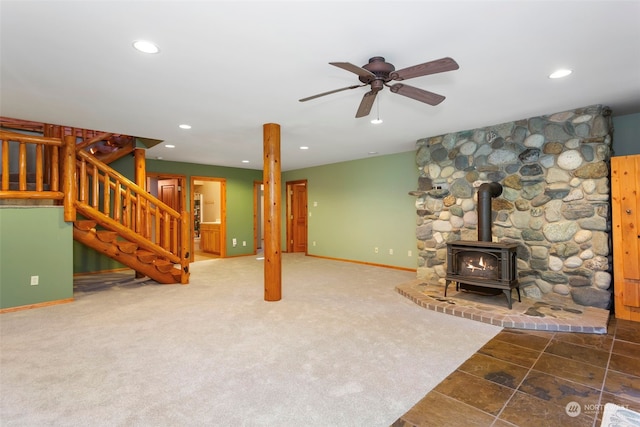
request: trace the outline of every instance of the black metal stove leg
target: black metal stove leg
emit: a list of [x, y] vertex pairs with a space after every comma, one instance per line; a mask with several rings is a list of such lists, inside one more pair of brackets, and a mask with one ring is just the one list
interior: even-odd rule
[[447, 289], [450, 283], [450, 282], [451, 281], [447, 280], [446, 279], [445, 284], [444, 297], [448, 296], [447, 295]]
[[502, 291], [506, 296], [507, 297], [508, 305], [509, 309], [512, 309], [511, 289], [507, 290], [506, 289]]

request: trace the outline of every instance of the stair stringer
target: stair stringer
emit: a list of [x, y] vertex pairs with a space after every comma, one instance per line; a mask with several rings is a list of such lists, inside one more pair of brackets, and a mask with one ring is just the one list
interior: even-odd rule
[[[105, 242], [100, 240], [95, 229], [83, 230], [73, 227], [73, 239], [105, 255], [160, 283], [167, 284], [174, 284], [179, 283], [180, 270], [172, 266], [169, 272], [163, 272], [158, 270], [158, 266], [164, 266], [166, 262], [159, 258], [149, 263], [143, 262], [137, 257], [136, 252], [132, 253], [127, 253], [120, 250], [115, 242]], [[176, 279], [175, 275], [179, 276]]]
[[[105, 229], [117, 233], [120, 239], [136, 244], [139, 249], [132, 254], [122, 251], [116, 242], [104, 242], [99, 239], [94, 229], [84, 230], [74, 227], [73, 233], [74, 239], [141, 273], [146, 275], [161, 283], [188, 283], [189, 272], [185, 271], [185, 275], [181, 274], [180, 268], [171, 267], [172, 264], [180, 264], [180, 258], [176, 255], [140, 235], [133, 232], [108, 216], [86, 204], [75, 201], [77, 213], [92, 220]], [[141, 251], [154, 254], [156, 260], [151, 264], [141, 261], [135, 254]], [[186, 276], [186, 281], [182, 282], [180, 278]], [[190, 257], [187, 252], [185, 258]]]

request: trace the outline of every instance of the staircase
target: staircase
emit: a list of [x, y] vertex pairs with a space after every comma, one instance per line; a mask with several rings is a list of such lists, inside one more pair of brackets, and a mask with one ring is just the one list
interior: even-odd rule
[[[60, 127], [52, 127], [49, 132], [67, 136], [61, 137], [33, 136], [0, 130], [2, 160], [0, 194], [0, 202], [22, 201], [47, 201], [64, 206], [65, 221], [74, 222], [73, 239], [133, 269], [139, 274], [164, 284], [180, 283], [185, 284], [189, 282], [189, 225], [187, 212], [178, 212], [150, 194], [143, 188], [122, 175], [97, 158], [92, 152], [91, 147], [111, 137], [111, 133], [99, 135], [92, 131], [81, 132], [88, 140], [79, 137], [77, 131], [67, 132]], [[114, 159], [115, 150], [110, 153], [109, 158]]]

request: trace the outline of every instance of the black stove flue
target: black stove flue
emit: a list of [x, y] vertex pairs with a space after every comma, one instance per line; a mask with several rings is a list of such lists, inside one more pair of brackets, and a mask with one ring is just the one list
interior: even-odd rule
[[450, 283], [456, 282], [456, 290], [463, 289], [471, 291], [481, 291], [490, 289], [501, 290], [506, 295], [509, 308], [512, 309], [511, 291], [515, 286], [520, 302], [520, 295], [517, 278], [516, 243], [503, 243], [493, 242], [491, 229], [492, 221], [492, 214], [491, 199], [502, 194], [502, 186], [497, 182], [482, 184], [478, 190], [478, 241], [453, 241], [447, 243], [447, 270], [445, 280], [445, 297]]

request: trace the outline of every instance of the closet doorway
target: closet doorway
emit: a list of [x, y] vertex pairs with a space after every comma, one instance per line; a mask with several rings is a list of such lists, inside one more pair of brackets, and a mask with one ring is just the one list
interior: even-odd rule
[[191, 261], [197, 261], [196, 257], [201, 258], [226, 257], [226, 179], [198, 176], [192, 176], [190, 186], [191, 214], [191, 223], [193, 227], [193, 235], [191, 253]]

